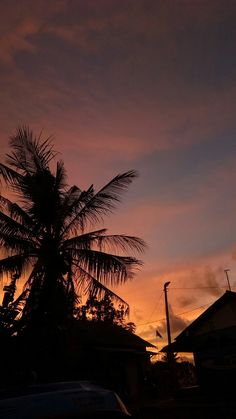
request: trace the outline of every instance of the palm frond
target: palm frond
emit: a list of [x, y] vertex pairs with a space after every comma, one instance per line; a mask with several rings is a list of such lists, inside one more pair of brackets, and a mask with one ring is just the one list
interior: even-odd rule
[[85, 200], [84, 206], [79, 211], [67, 226], [64, 233], [69, 231], [72, 229], [80, 228], [82, 232], [85, 227], [89, 222], [93, 224], [100, 221], [103, 216], [111, 212], [115, 209], [117, 203], [120, 202], [122, 193], [127, 190], [128, 187], [134, 178], [138, 176], [138, 172], [132, 170], [118, 175], [114, 178], [105, 186], [98, 192], [92, 196], [89, 200]]
[[129, 313], [129, 307], [128, 303], [115, 293], [108, 288], [85, 270], [74, 260], [73, 262], [79, 274], [77, 279], [75, 278], [76, 281], [81, 292], [88, 294], [93, 297], [98, 297], [102, 298], [107, 295], [113, 300], [119, 304], [123, 304], [128, 315]]
[[100, 235], [100, 236], [96, 238], [98, 248], [102, 251], [109, 249], [116, 249], [120, 251], [125, 252], [131, 250], [136, 251], [134, 252], [140, 253], [144, 252], [144, 251], [146, 247], [146, 243], [141, 239], [137, 237], [124, 235]]
[[74, 249], [67, 249], [67, 251], [72, 253], [71, 254], [74, 261], [75, 259], [80, 266], [99, 281], [106, 285], [115, 286], [126, 282], [127, 280], [132, 278], [134, 274], [133, 269], [137, 268], [142, 265], [141, 261], [133, 257], [119, 256], [114, 255], [89, 249], [81, 249], [78, 251]]
[[141, 253], [145, 251], [146, 246], [145, 242], [141, 239], [133, 236], [119, 235], [106, 235], [106, 229], [102, 229], [95, 231], [86, 233], [79, 236], [73, 237], [64, 241], [62, 245], [62, 249], [70, 248], [79, 249], [90, 249], [91, 247], [95, 250], [97, 249], [101, 251], [115, 250], [125, 252], [129, 250], [133, 250], [137, 253]]
[[2, 177], [5, 183], [9, 184], [13, 187], [17, 185], [18, 185], [19, 181], [23, 180], [23, 176], [11, 168], [7, 166], [2, 163], [0, 163], [0, 182]]
[[7, 163], [24, 174], [32, 174], [38, 171], [44, 170], [48, 168], [49, 162], [54, 158], [56, 153], [53, 150], [53, 146], [50, 138], [46, 139], [45, 141], [41, 142], [41, 135], [37, 138], [34, 137], [33, 131], [26, 126], [23, 126], [18, 128], [15, 135], [10, 138], [10, 146], [13, 150], [11, 154], [7, 154]]
[[34, 243], [34, 241], [25, 239], [20, 236], [8, 234], [5, 234], [0, 231], [0, 245], [10, 254], [15, 253], [28, 252], [26, 253], [32, 255], [36, 256], [37, 254], [37, 244]]
[[33, 240], [37, 240], [37, 238], [29, 228], [25, 225], [23, 225], [17, 221], [0, 211], [0, 233], [11, 235], [18, 235], [22, 237], [23, 238], [29, 238]]
[[14, 255], [0, 260], [0, 279], [2, 279], [3, 278], [5, 274], [11, 274], [16, 272], [17, 271], [23, 273], [26, 271], [31, 261], [31, 257], [26, 254], [22, 253], [23, 254]]
[[68, 248], [81, 249], [86, 249], [90, 248], [92, 244], [96, 244], [100, 237], [104, 235], [106, 233], [106, 229], [102, 229], [98, 230], [79, 235], [80, 236], [73, 237], [69, 239], [63, 241], [61, 248], [62, 250], [66, 250]]
[[121, 196], [127, 189], [129, 185], [138, 174], [136, 171], [132, 170], [121, 174], [119, 174], [114, 178], [98, 192], [93, 196], [91, 200], [86, 203], [85, 207], [81, 211], [80, 216], [83, 217], [88, 216], [92, 218], [97, 215], [104, 214], [111, 212], [115, 209], [117, 203], [121, 201]]
[[29, 227], [34, 228], [34, 224], [32, 218], [28, 215], [26, 211], [25, 211], [17, 204], [11, 201], [5, 197], [1, 195], [0, 196], [0, 210], [4, 210], [7, 211], [11, 218], [12, 218], [16, 221]]
[[72, 232], [77, 235], [78, 225], [81, 224], [79, 219], [78, 214], [91, 199], [94, 195], [93, 184], [85, 191], [81, 191], [77, 186], [73, 186], [65, 195], [62, 205], [63, 212], [62, 213], [63, 217], [62, 222], [63, 220], [63, 227], [61, 233], [61, 237], [67, 237]]
[[64, 224], [65, 224], [65, 220], [67, 220], [67, 225], [70, 221], [70, 217], [73, 215], [74, 217], [74, 207], [78, 208], [78, 204], [80, 209], [82, 204], [80, 200], [81, 193], [82, 191], [75, 185], [71, 186], [67, 191], [65, 191], [61, 198], [61, 202], [59, 212], [58, 210], [58, 215], [57, 224], [61, 223], [60, 224], [60, 227], [65, 227]]

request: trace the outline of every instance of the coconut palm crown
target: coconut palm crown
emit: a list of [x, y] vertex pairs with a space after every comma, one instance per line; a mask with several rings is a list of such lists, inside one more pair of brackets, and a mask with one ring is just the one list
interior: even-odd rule
[[6, 164], [0, 163], [0, 175], [2, 186], [6, 186], [8, 191], [7, 196], [0, 195], [0, 242], [2, 249], [2, 258], [0, 262], [0, 277], [17, 273], [26, 278], [22, 295], [26, 297], [21, 317], [29, 321], [33, 319], [53, 319], [59, 321], [71, 315], [78, 301], [78, 296], [83, 293], [98, 296], [108, 295], [126, 303], [111, 291], [108, 287], [124, 283], [133, 276], [135, 270], [142, 262], [135, 257], [125, 255], [130, 251], [135, 254], [144, 251], [145, 243], [140, 238], [124, 235], [108, 235], [106, 229], [96, 229], [95, 225], [102, 221], [103, 216], [113, 212], [122, 195], [137, 174], [134, 170], [118, 175], [96, 193], [92, 184], [85, 192], [76, 186], [68, 187], [66, 183], [66, 172], [62, 161], [56, 161], [54, 171], [51, 167], [56, 155], [50, 139], [42, 140], [41, 136], [36, 137], [28, 127], [20, 127], [10, 139], [11, 152], [6, 155]]

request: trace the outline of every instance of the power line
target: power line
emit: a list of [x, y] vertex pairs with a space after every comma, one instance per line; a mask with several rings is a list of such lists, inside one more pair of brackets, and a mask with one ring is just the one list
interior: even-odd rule
[[208, 303], [206, 304], [205, 304], [194, 309], [180, 313], [176, 314], [176, 316], [182, 315], [185, 314], [198, 310], [198, 309], [206, 307], [210, 305], [212, 303]]
[[206, 287], [170, 287], [171, 290], [183, 290], [190, 289], [188, 290], [201, 289], [224, 289], [228, 288], [226, 286], [222, 287], [213, 286], [210, 286]]
[[[170, 290], [187, 290], [204, 289], [228, 289], [228, 287], [226, 286], [201, 286], [197, 287], [169, 287]], [[234, 288], [236, 285], [236, 284], [232, 284], [234, 285], [230, 288]]]
[[[195, 308], [194, 309], [179, 313], [175, 314], [175, 316], [180, 316], [184, 314], [185, 314], [198, 310], [198, 309], [206, 307], [210, 305], [212, 303], [208, 303], [206, 304], [205, 304], [201, 306], [199, 306]], [[165, 318], [160, 318], [162, 319], [154, 320], [156, 321], [146, 322], [141, 324], [137, 324], [136, 327], [145, 325], [159, 322], [165, 320]]]
[[[208, 289], [225, 289], [228, 287], [224, 287], [209, 286], [205, 287], [170, 287], [170, 290], [186, 290]], [[184, 312], [178, 313], [174, 316], [179, 316], [198, 310], [198, 309], [206, 307], [210, 305], [212, 303], [209, 303], [202, 305], [190, 310]], [[162, 318], [157, 320], [145, 322], [145, 323], [136, 324], [137, 327], [142, 326], [149, 324], [157, 323], [161, 321], [165, 320], [165, 318]], [[163, 289], [158, 300], [157, 304], [155, 305], [153, 310], [149, 318], [151, 318], [161, 298], [163, 291]], [[235, 284], [234, 284], [232, 288], [236, 287], [235, 286]]]
[[150, 321], [156, 309], [157, 308], [163, 294], [163, 290], [161, 290], [161, 292], [157, 301], [155, 304], [155, 305], [148, 319], [150, 319], [147, 321]]

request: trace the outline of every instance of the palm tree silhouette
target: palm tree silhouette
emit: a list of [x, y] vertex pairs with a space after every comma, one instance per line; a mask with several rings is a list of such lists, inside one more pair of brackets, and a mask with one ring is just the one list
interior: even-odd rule
[[34, 322], [61, 322], [72, 315], [81, 292], [96, 296], [108, 295], [124, 303], [126, 303], [108, 287], [123, 283], [133, 276], [135, 269], [142, 263], [135, 256], [125, 256], [128, 251], [140, 252], [144, 250], [145, 244], [140, 238], [123, 235], [108, 235], [106, 229], [94, 229], [94, 225], [102, 221], [103, 216], [112, 212], [130, 183], [138, 175], [134, 170], [118, 175], [96, 193], [92, 185], [85, 192], [76, 186], [68, 187], [66, 183], [66, 172], [62, 161], [57, 161], [54, 172], [51, 166], [56, 155], [50, 137], [42, 142], [41, 135], [37, 138], [28, 127], [20, 127], [10, 139], [11, 153], [6, 155], [6, 164], [0, 163], [0, 176], [12, 198], [0, 195], [0, 243], [5, 253], [0, 261], [0, 277], [8, 274], [12, 275], [17, 272], [26, 277], [22, 295], [25, 299], [22, 315], [22, 324]]

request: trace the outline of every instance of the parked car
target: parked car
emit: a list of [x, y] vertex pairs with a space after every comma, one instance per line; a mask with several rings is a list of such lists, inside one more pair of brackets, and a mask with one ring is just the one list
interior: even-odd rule
[[0, 418], [7, 419], [69, 419], [74, 418], [82, 419], [87, 418], [100, 419], [127, 418], [130, 414], [117, 394], [110, 390], [105, 389], [87, 382], [64, 382], [60, 383], [51, 383], [43, 385], [38, 385], [27, 387], [27, 394], [9, 397], [0, 400]]

